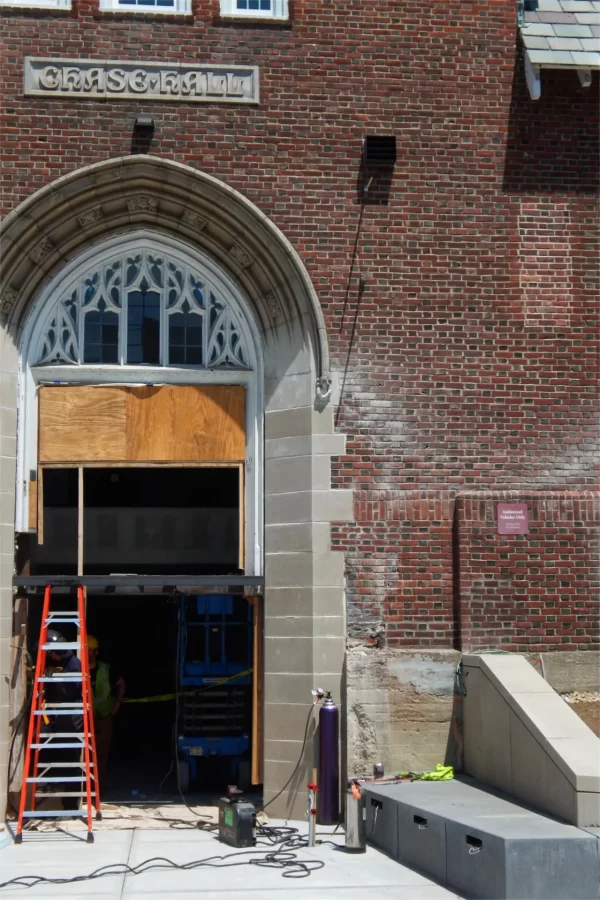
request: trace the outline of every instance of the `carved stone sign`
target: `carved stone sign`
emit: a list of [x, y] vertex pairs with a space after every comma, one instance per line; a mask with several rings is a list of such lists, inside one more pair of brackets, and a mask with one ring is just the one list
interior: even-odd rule
[[528, 508], [526, 503], [497, 503], [497, 526], [498, 534], [528, 534]]
[[175, 63], [139, 62], [124, 61], [25, 57], [24, 90], [25, 95], [92, 98], [135, 99], [145, 98], [170, 101], [255, 104], [259, 102], [258, 68], [232, 65], [191, 65]]

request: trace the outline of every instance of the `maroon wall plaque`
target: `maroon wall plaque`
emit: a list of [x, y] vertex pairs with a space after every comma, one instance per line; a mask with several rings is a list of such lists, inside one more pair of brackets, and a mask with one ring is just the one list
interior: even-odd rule
[[499, 503], [497, 506], [497, 526], [498, 534], [528, 534], [528, 508], [526, 503]]

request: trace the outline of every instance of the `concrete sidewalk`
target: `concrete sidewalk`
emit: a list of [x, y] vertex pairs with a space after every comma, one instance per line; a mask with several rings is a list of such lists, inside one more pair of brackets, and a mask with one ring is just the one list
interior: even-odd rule
[[[164, 894], [171, 900], [189, 900], [198, 896], [205, 900], [361, 900], [369, 895], [387, 900], [457, 900], [457, 895], [369, 847], [366, 854], [345, 854], [343, 833], [331, 834], [333, 829], [319, 828], [320, 839], [333, 841], [336, 846], [327, 844], [295, 851], [299, 860], [306, 862], [321, 860], [325, 865], [305, 878], [284, 878], [281, 871], [244, 863], [244, 859], [261, 857], [268, 848], [265, 842], [250, 850], [237, 851], [220, 843], [214, 834], [193, 829], [98, 831], [93, 845], [87, 845], [83, 833], [47, 832], [26, 832], [22, 845], [11, 845], [0, 852], [0, 883], [19, 876], [38, 875], [54, 878], [67, 878], [88, 874], [102, 866], [124, 863], [134, 866], [153, 857], [165, 857], [179, 863], [236, 853], [228, 867], [216, 860], [213, 868], [204, 867], [191, 871], [157, 869], [138, 875], [114, 875], [67, 885], [42, 885], [28, 888], [0, 889], [0, 900], [15, 900], [65, 897], [98, 900], [122, 900], [129, 897], [138, 900], [160, 900]], [[290, 822], [304, 835], [307, 830], [306, 823]], [[270, 825], [288, 824], [275, 819]]]

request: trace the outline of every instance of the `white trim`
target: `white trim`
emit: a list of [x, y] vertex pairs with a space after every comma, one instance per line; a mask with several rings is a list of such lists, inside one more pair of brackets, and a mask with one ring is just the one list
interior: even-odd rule
[[271, 9], [267, 10], [253, 9], [239, 9], [237, 6], [237, 0], [221, 0], [221, 16], [230, 18], [275, 19], [284, 21], [288, 21], [288, 0], [270, 0], [271, 5]]
[[0, 0], [0, 6], [27, 8], [63, 9], [67, 10], [71, 10], [71, 0]]
[[191, 0], [173, 0], [173, 5], [169, 7], [153, 5], [139, 5], [119, 2], [119, 0], [99, 0], [99, 9], [102, 11], [109, 11], [125, 13], [156, 14], [185, 15], [191, 14]]
[[[156, 232], [137, 231], [130, 235], [119, 235], [95, 245], [68, 263], [48, 282], [31, 308], [23, 328], [19, 351], [19, 424], [17, 438], [17, 464], [16, 531], [28, 531], [28, 492], [30, 472], [36, 470], [38, 417], [37, 388], [42, 383], [87, 384], [237, 384], [246, 387], [246, 416], [245, 573], [251, 575], [261, 575], [263, 570], [263, 415], [264, 404], [263, 377], [263, 352], [259, 329], [248, 302], [237, 285], [207, 256], [186, 244]], [[72, 364], [44, 366], [32, 365], [49, 309], [60, 295], [86, 271], [92, 262], [99, 262], [118, 251], [134, 250], [140, 246], [157, 252], [168, 253], [188, 265], [194, 265], [205, 272], [236, 311], [244, 331], [250, 366], [250, 370], [218, 369], [205, 369], [186, 367]]]

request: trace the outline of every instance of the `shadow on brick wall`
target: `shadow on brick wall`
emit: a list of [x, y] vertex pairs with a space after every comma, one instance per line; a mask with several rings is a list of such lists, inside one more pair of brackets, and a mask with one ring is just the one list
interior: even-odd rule
[[598, 191], [599, 183], [598, 154], [600, 149], [599, 132], [599, 73], [593, 73], [592, 85], [588, 88], [582, 88], [576, 70], [542, 70], [541, 77], [542, 87], [540, 100], [531, 100], [525, 79], [522, 51], [518, 51], [515, 65], [509, 119], [503, 183], [503, 189], [508, 193], [580, 193], [592, 194]]

